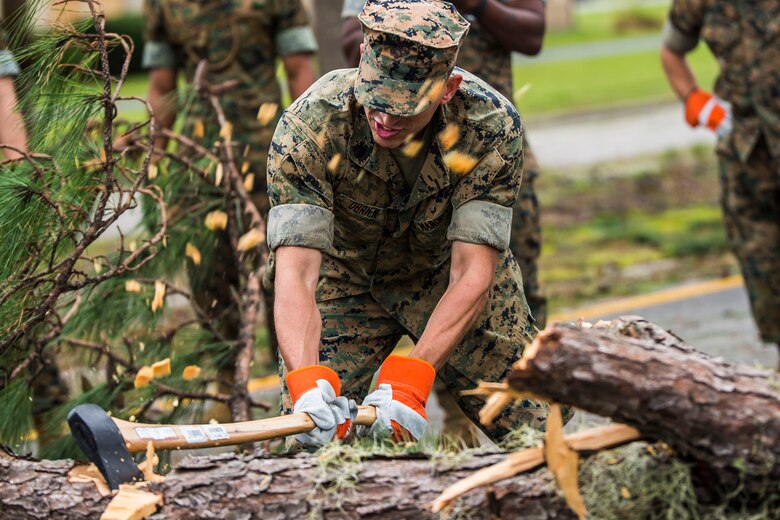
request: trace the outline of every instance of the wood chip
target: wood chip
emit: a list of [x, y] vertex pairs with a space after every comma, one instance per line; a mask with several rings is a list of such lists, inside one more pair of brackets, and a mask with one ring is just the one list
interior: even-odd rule
[[201, 368], [196, 365], [188, 365], [183, 369], [182, 376], [182, 380], [189, 381], [198, 378], [201, 372]]
[[226, 140], [226, 141], [231, 139], [232, 138], [233, 126], [231, 122], [225, 122], [221, 128], [219, 133], [220, 137], [221, 137]]
[[246, 174], [250, 167], [250, 163], [246, 161], [245, 160], [242, 164], [241, 171], [242, 174]]
[[243, 182], [243, 186], [244, 188], [247, 192], [251, 192], [254, 188], [254, 181], [255, 177], [254, 173], [249, 172], [251, 173], [247, 174]]
[[477, 159], [457, 150], [452, 150], [444, 156], [443, 160], [448, 169], [458, 174], [468, 174], [477, 164]]
[[135, 293], [140, 293], [142, 290], [142, 286], [138, 281], [134, 280], [127, 280], [125, 283], [125, 290], [126, 292]]
[[200, 250], [194, 245], [188, 242], [185, 246], [185, 256], [191, 259], [194, 265], [200, 265], [202, 260], [202, 256]]
[[193, 138], [200, 139], [204, 137], [205, 133], [205, 127], [204, 123], [201, 119], [197, 119], [194, 124], [193, 133]]
[[249, 250], [255, 247], [263, 241], [263, 237], [259, 230], [255, 228], [253, 228], [238, 239], [237, 250], [241, 252]]
[[207, 213], [205, 220], [205, 224], [208, 229], [213, 231], [220, 230], [224, 230], [227, 226], [228, 215], [224, 211], [217, 210]]
[[151, 515], [156, 511], [157, 507], [163, 505], [163, 498], [161, 494], [153, 493], [128, 484], [122, 484], [116, 496], [112, 499], [104, 513], [100, 516], [101, 520], [140, 520]]
[[164, 304], [165, 295], [166, 291], [166, 285], [163, 281], [156, 280], [154, 284], [155, 290], [153, 299], [151, 305], [151, 310], [153, 313], [162, 308]]
[[553, 474], [569, 506], [578, 516], [581, 520], [585, 518], [586, 514], [585, 504], [579, 491], [578, 480], [578, 470], [579, 454], [570, 447], [563, 437], [563, 423], [561, 407], [557, 402], [551, 406], [546, 423], [546, 433], [544, 443], [544, 453], [548, 467]]
[[148, 180], [154, 180], [157, 178], [158, 174], [158, 166], [153, 163], [149, 165], [148, 170]]
[[458, 141], [460, 133], [457, 124], [449, 123], [438, 135], [439, 142], [441, 147], [443, 151], [447, 151], [451, 149], [455, 144]]
[[147, 366], [143, 366], [137, 371], [134, 381], [134, 388], [139, 389], [147, 386], [154, 376], [154, 373], [151, 367]]
[[[434, 513], [440, 511], [456, 498], [474, 489], [494, 483], [525, 471], [531, 470], [544, 462], [543, 448], [535, 447], [508, 455], [507, 459], [495, 465], [483, 469], [455, 483], [443, 491], [430, 505]], [[566, 442], [574, 449], [582, 451], [593, 451], [625, 444], [640, 438], [639, 432], [631, 427], [619, 424], [606, 425], [569, 435], [565, 437]]]
[[516, 102], [520, 99], [529, 91], [531, 87], [531, 83], [526, 83], [514, 92], [513, 96], [514, 100], [514, 102]]
[[622, 486], [620, 490], [621, 497], [625, 499], [629, 499], [631, 498], [631, 494], [629, 490], [624, 486]]
[[91, 464], [79, 464], [69, 471], [67, 477], [69, 482], [74, 483], [94, 483], [98, 491], [101, 496], [110, 496], [112, 492], [103, 476], [94, 464], [90, 463]]
[[215, 172], [215, 186], [219, 186], [222, 182], [222, 181], [224, 174], [224, 168], [222, 163], [218, 163]]
[[402, 153], [407, 157], [414, 157], [418, 155], [423, 145], [422, 141], [412, 140], [405, 144], [402, 149]]
[[279, 107], [277, 103], [263, 103], [258, 111], [257, 118], [260, 124], [264, 126], [271, 122], [275, 116], [277, 112]]
[[155, 378], [159, 378], [169, 376], [171, 373], [171, 367], [170, 358], [166, 358], [164, 359], [152, 364], [153, 376]]
[[327, 165], [327, 170], [334, 174], [336, 170], [341, 161], [341, 155], [340, 153], [336, 153], [336, 154], [332, 156]]

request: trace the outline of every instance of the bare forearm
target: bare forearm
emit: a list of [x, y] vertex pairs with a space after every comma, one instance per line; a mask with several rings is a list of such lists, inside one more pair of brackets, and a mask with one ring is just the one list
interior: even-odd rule
[[661, 51], [661, 60], [664, 71], [672, 88], [679, 99], [683, 100], [698, 86], [694, 75], [684, 55], [680, 55], [672, 51], [663, 45]]
[[360, 45], [363, 41], [363, 35], [360, 22], [355, 16], [342, 21], [342, 34], [341, 41], [343, 54], [349, 67], [357, 67], [360, 59]]
[[313, 55], [309, 53], [286, 56], [283, 60], [283, 64], [288, 78], [288, 83], [291, 99], [294, 100], [301, 96], [313, 83], [316, 78], [313, 63]]
[[[23, 119], [21, 115], [16, 109], [17, 100], [14, 85], [14, 81], [12, 77], [4, 77], [0, 79], [0, 143], [10, 145], [22, 151], [27, 151], [27, 137]], [[4, 148], [3, 153], [7, 159], [15, 159], [21, 157], [21, 154], [15, 150], [8, 148]]]
[[321, 316], [315, 300], [315, 294], [321, 257], [318, 251], [292, 247], [281, 247], [276, 252], [277, 267], [274, 284], [274, 316], [279, 347], [288, 370], [292, 370], [319, 363], [319, 345], [322, 326]]
[[488, 293], [477, 283], [465, 276], [449, 287], [434, 310], [422, 336], [412, 351], [410, 355], [424, 360], [432, 365], [438, 370], [443, 366], [453, 350], [460, 342], [466, 333], [474, 324], [488, 301]]
[[[176, 79], [177, 73], [175, 69], [162, 68], [150, 70], [150, 82], [148, 96], [148, 101], [152, 111], [157, 129], [168, 129], [172, 128], [175, 121], [176, 114], [175, 110], [176, 100]], [[161, 137], [155, 140], [155, 147], [161, 149], [165, 148], [167, 140]]]
[[[496, 0], [487, 0], [484, 8], [478, 17], [479, 25], [508, 51], [514, 51], [529, 55], [537, 55], [541, 49], [545, 32], [545, 19], [544, 4], [539, 0], [514, 0], [503, 3]], [[470, 12], [478, 8], [481, 0], [460, 0], [454, 4], [463, 12]]]

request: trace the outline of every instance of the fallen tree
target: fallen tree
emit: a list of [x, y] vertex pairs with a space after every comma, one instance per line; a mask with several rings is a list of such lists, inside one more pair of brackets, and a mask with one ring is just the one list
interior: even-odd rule
[[630, 317], [594, 325], [553, 324], [540, 334], [508, 377], [509, 386], [518, 392], [530, 391], [558, 402], [565, 403], [637, 428], [645, 438], [664, 440], [684, 459], [692, 462], [698, 490], [712, 499], [735, 492], [764, 496], [768, 490], [777, 493], [780, 480], [780, 382], [774, 372], [732, 364], [697, 351], [673, 334], [641, 318]]
[[[223, 455], [187, 458], [159, 484], [151, 485], [150, 490], [163, 494], [164, 504], [152, 518], [223, 518], [229, 513], [230, 518], [260, 518], [266, 520], [304, 517], [308, 515], [327, 518], [422, 518], [434, 516], [426, 505], [447, 486], [475, 471], [503, 460], [505, 455], [493, 454], [435, 463], [425, 456], [376, 457], [361, 460], [359, 464], [329, 465], [320, 457], [306, 455], [273, 457], [257, 452], [253, 455]], [[15, 457], [0, 450], [0, 517], [19, 519], [91, 519], [99, 517], [108, 505], [110, 497], [101, 495], [93, 483], [70, 482], [67, 475], [77, 464], [72, 460], [38, 461]], [[509, 479], [487, 489], [474, 492], [463, 498], [452, 513], [474, 518], [520, 517], [531, 519], [568, 519], [576, 517], [557, 493], [551, 476], [546, 470]]]

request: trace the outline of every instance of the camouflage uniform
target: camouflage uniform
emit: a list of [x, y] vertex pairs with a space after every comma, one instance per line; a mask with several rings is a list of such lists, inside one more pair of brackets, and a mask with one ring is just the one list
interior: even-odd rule
[[[278, 246], [302, 246], [324, 252], [316, 298], [323, 321], [319, 362], [334, 369], [342, 380], [342, 395], [356, 399], [366, 396], [373, 375], [404, 333], [417, 340], [449, 283], [451, 246], [453, 240], [489, 245], [501, 251], [488, 305], [438, 374], [469, 417], [476, 423], [483, 399], [460, 395], [460, 391], [475, 387], [479, 380], [501, 381], [536, 333], [522, 289], [522, 274], [508, 249], [512, 209], [520, 185], [522, 168], [522, 123], [514, 107], [484, 82], [468, 72], [456, 69], [465, 78], [453, 100], [439, 108], [431, 122], [437, 135], [449, 122], [458, 125], [461, 136], [456, 148], [478, 159], [477, 165], [466, 175], [447, 170], [438, 141], [433, 140], [414, 186], [409, 186], [389, 150], [375, 144], [362, 106], [356, 100], [357, 69], [334, 71], [323, 77], [285, 112], [276, 130], [269, 159], [269, 192], [272, 208], [269, 216], [268, 243], [273, 252]], [[520, 407], [507, 409], [488, 434], [497, 439], [524, 423], [542, 428], [547, 410], [529, 400]], [[374, 89], [373, 96], [387, 96], [386, 107], [399, 107], [394, 91], [382, 92], [381, 81], [365, 81], [358, 87]], [[414, 82], [422, 75], [397, 59], [397, 73]], [[283, 383], [283, 412], [293, 409], [287, 390]], [[411, 49], [398, 53], [406, 59], [420, 51]], [[265, 283], [271, 285], [274, 271], [272, 263]], [[285, 381], [286, 367], [280, 361], [281, 381]], [[377, 53], [379, 62], [387, 56]]]
[[780, 291], [780, 66], [780, 3], [774, 0], [719, 2], [712, 0], [675, 0], [671, 8], [665, 41], [666, 47], [679, 54], [688, 53], [703, 38], [720, 63], [721, 71], [715, 86], [715, 94], [732, 105], [733, 129], [730, 135], [719, 139], [717, 146], [722, 187], [721, 203], [730, 244], [739, 261], [751, 302], [754, 316], [764, 342], [780, 343], [780, 307], [777, 302]]
[[[258, 110], [263, 103], [281, 104], [281, 91], [276, 75], [278, 57], [298, 53], [316, 52], [316, 44], [305, 12], [299, 0], [144, 0], [145, 42], [143, 64], [147, 68], [177, 68], [183, 70], [188, 81], [192, 82], [198, 62], [207, 59], [210, 84], [234, 80], [239, 83], [219, 98], [227, 118], [233, 125], [232, 138], [236, 144], [235, 153], [243, 167], [247, 163], [247, 173], [255, 174], [254, 200], [264, 217], [269, 209], [266, 193], [265, 171], [273, 124], [262, 125], [257, 119]], [[227, 338], [237, 338], [239, 318], [232, 304], [231, 288], [238, 284], [238, 274], [235, 269], [224, 267], [237, 265], [225, 231], [214, 246], [215, 255], [211, 266], [202, 266], [189, 272], [196, 301], [214, 317], [223, 317], [220, 329]], [[216, 116], [210, 106], [196, 100], [187, 107], [183, 134], [192, 136], [197, 121], [205, 123], [204, 137], [198, 140], [209, 149], [216, 139], [219, 131]]]
[[[538, 273], [538, 261], [541, 251], [541, 230], [538, 199], [535, 190], [535, 181], [539, 174], [539, 165], [524, 134], [524, 163], [523, 180], [516, 204], [513, 208], [512, 233], [509, 247], [516, 261], [520, 264], [525, 292], [536, 326], [541, 329], [545, 327], [547, 316], [547, 300], [542, 291]], [[457, 61], [458, 66], [476, 74], [509, 100], [513, 100], [513, 91], [511, 52], [498, 43], [472, 16], [465, 15], [470, 22], [469, 32], [460, 49]], [[355, 17], [361, 10], [366, 0], [345, 0], [342, 14], [342, 18]]]

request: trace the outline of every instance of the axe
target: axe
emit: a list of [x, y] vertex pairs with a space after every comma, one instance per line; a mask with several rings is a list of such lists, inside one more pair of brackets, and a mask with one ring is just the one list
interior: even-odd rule
[[[251, 421], [221, 424], [183, 425], [148, 424], [131, 422], [110, 417], [101, 407], [93, 404], [83, 404], [72, 409], [67, 418], [74, 439], [89, 460], [95, 464], [112, 490], [118, 488], [121, 483], [144, 480], [130, 453], [144, 451], [150, 441], [156, 449], [191, 449], [232, 445], [255, 442], [308, 432], [316, 426], [308, 414], [301, 413]], [[360, 407], [355, 421], [356, 425], [370, 426], [376, 420], [376, 410], [373, 406]]]

